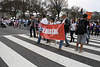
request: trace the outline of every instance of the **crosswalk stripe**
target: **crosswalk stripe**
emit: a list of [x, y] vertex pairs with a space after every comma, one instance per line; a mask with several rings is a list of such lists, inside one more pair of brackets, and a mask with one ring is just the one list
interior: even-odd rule
[[[93, 40], [94, 42], [89, 42], [89, 44], [94, 44], [92, 45], [100, 46], [100, 43], [99, 45], [100, 42], [95, 40]], [[70, 42], [70, 38], [66, 38], [69, 40]], [[77, 42], [77, 39], [73, 40]], [[97, 42], [99, 43], [93, 43], [96, 42]], [[92, 41], [91, 39], [90, 41]]]
[[37, 66], [33, 64], [29, 61], [27, 60], [16, 52], [10, 48], [0, 41], [0, 55], [1, 57], [9, 67], [37, 67]]
[[[82, 54], [74, 52], [75, 51], [71, 48], [64, 48], [64, 49], [68, 49], [64, 51], [67, 51], [81, 56], [87, 57], [91, 59], [93, 59], [99, 61], [100, 61], [100, 59], [97, 58], [100, 58], [100, 56], [96, 55], [91, 53], [85, 52]], [[37, 40], [36, 38], [30, 38], [26, 35], [22, 34], [24, 35], [18, 35], [20, 36], [34, 41], [38, 41]], [[41, 43], [46, 44], [45, 42], [41, 41]], [[55, 47], [57, 48], [59, 47], [57, 46]], [[88, 48], [91, 48], [89, 47], [85, 46]], [[53, 46], [54, 48], [55, 46], [56, 45]], [[96, 50], [95, 48], [94, 50]], [[93, 47], [92, 46], [92, 48], [93, 48]], [[63, 47], [62, 49], [63, 50]], [[97, 50], [98, 52], [98, 49]]]
[[[90, 34], [91, 39], [96, 39], [100, 40], [100, 37], [98, 36], [91, 36]], [[76, 37], [78, 36], [74, 34], [73, 36]], [[66, 35], [70, 37], [70, 34]]]
[[[91, 39], [88, 40], [92, 41], [96, 41], [94, 42], [100, 43], [100, 40], [96, 39], [89, 38]], [[72, 38], [69, 36], [67, 36], [67, 38]], [[77, 37], [75, 37], [73, 38], [77, 39]]]
[[[95, 40], [91, 38], [91, 39], [88, 40], [93, 41], [99, 43], [100, 43], [100, 40]], [[70, 38], [72, 37], [68, 37], [66, 38]], [[77, 38], [76, 37], [76, 39], [77, 39]]]
[[90, 39], [92, 40], [89, 41], [93, 41], [99, 43], [100, 43], [100, 39], [99, 41], [97, 40]]
[[[92, 44], [96, 46], [100, 46], [100, 44], [91, 42], [88, 43], [91, 44]], [[69, 40], [70, 40], [70, 38], [66, 38]], [[73, 40], [76, 41], [77, 43], [77, 40]]]
[[48, 58], [48, 59], [53, 61], [64, 66], [69, 67], [69, 66], [72, 67], [74, 66], [79, 67], [91, 67], [89, 65], [79, 62], [69, 58], [63, 56], [50, 51], [39, 47], [24, 41], [15, 37], [11, 36], [3, 36], [6, 38], [24, 47], [42, 56]]
[[0, 67], [8, 67], [8, 65], [4, 62], [2, 58], [0, 56]]
[[91, 34], [91, 37], [95, 38], [93, 37], [100, 38], [99, 36], [92, 36]]
[[96, 37], [94, 37], [90, 36], [90, 40], [98, 40], [99, 42], [100, 38]]
[[[84, 45], [83, 48], [84, 48], [96, 51], [100, 52], [100, 48], [98, 48], [90, 46]], [[76, 46], [76, 43], [72, 43], [70, 44]]]

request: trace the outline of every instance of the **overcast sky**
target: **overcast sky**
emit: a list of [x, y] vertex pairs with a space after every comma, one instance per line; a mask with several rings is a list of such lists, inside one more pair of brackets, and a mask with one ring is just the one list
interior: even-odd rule
[[73, 5], [82, 7], [86, 10], [92, 12], [92, 11], [96, 11], [100, 12], [100, 0], [68, 0], [68, 4], [69, 6], [67, 7], [75, 6]]

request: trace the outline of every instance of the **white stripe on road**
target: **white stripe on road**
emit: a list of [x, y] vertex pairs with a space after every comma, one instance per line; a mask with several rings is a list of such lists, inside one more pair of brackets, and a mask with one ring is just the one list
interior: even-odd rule
[[[92, 46], [86, 46], [85, 44], [84, 46], [89, 49], [91, 49], [91, 47], [92, 47], [92, 50], [95, 50], [96, 49], [96, 51], [100, 51], [100, 48], [92, 47]], [[100, 44], [97, 43], [89, 42], [89, 44], [91, 44], [91, 45], [100, 46]], [[70, 38], [67, 38], [68, 40], [70, 40]], [[74, 41], [76, 41], [77, 42], [76, 38]], [[75, 44], [76, 45], [76, 44]], [[90, 47], [90, 48], [89, 48]]]
[[1, 57], [9, 67], [37, 67], [37, 66], [33, 64], [29, 61], [23, 57], [13, 50], [4, 44], [5, 43], [0, 42], [0, 55]]
[[[100, 48], [90, 46], [84, 45], [84, 47], [82, 48], [84, 48], [96, 51], [100, 52]], [[72, 41], [71, 45], [76, 46], [76, 43], [73, 43]], [[70, 40], [70, 38], [66, 38], [69, 40]], [[93, 46], [94, 44], [91, 43]], [[75, 41], [77, 41], [76, 39]], [[88, 43], [90, 44], [90, 42]], [[98, 43], [94, 43], [96, 44]], [[64, 41], [64, 43], [65, 43], [65, 42]]]
[[[100, 40], [96, 39], [95, 40], [92, 38], [91, 38], [88, 40], [93, 41], [99, 43], [100, 43]], [[70, 38], [70, 36], [67, 36], [67, 38]], [[77, 40], [77, 37], [73, 37], [76, 38]], [[93, 42], [92, 41], [92, 43], [93, 43]], [[99, 45], [100, 47], [100, 44]]]
[[[84, 51], [82, 54], [78, 53], [75, 52], [74, 49], [70, 48], [64, 48], [66, 52], [67, 51], [75, 54], [82, 56], [92, 59], [99, 61], [100, 61], [100, 56], [98, 55], [97, 55], [90, 53]], [[34, 41], [38, 41], [37, 40], [36, 38], [30, 38], [26, 35], [22, 34], [24, 35], [18, 35], [20, 36]], [[90, 49], [91, 48], [91, 49], [94, 48], [93, 46], [92, 48], [90, 47], [88, 47], [84, 45], [86, 47]], [[100, 49], [93, 49], [95, 50], [100, 52]], [[46, 44], [44, 41], [41, 41], [41, 43]], [[57, 48], [59, 47], [57, 46], [55, 47]], [[54, 48], [55, 46], [56, 45], [53, 46]], [[63, 51], [63, 48], [62, 49]]]
[[90, 66], [80, 62], [73, 60], [63, 56], [50, 51], [42, 48], [29, 43], [15, 37], [11, 36], [3, 36], [10, 40], [28, 49], [46, 58], [48, 58], [48, 59], [60, 64], [67, 67], [73, 67], [73, 65], [76, 67], [90, 67]]
[[89, 41], [93, 41], [99, 43], [100, 45], [100, 39], [99, 41], [97, 40], [89, 39]]
[[[90, 36], [91, 39], [96, 39], [100, 40], [100, 36]], [[77, 38], [77, 35], [74, 34], [73, 36], [76, 38]], [[69, 37], [70, 37], [70, 34], [66, 35]]]

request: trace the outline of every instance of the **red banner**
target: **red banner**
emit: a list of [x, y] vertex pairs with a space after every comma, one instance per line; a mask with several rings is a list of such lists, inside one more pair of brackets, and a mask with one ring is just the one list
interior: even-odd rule
[[43, 29], [41, 33], [41, 36], [43, 36], [43, 38], [54, 40], [65, 40], [65, 35], [64, 28], [64, 24], [60, 24], [52, 25], [43, 25], [45, 24], [42, 25]]

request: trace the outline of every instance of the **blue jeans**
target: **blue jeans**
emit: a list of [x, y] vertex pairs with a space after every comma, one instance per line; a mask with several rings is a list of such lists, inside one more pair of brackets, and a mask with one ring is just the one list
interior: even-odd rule
[[41, 35], [40, 37], [41, 32], [39, 32], [39, 37], [37, 43], [40, 43], [41, 39]]
[[[64, 41], [62, 40], [61, 39], [59, 46], [59, 48], [63, 48], [62, 47]], [[66, 36], [67, 34], [66, 32], [65, 35], [65, 40], [67, 46], [69, 44]]]
[[87, 34], [90, 39], [90, 30], [87, 30]]

